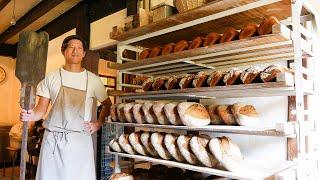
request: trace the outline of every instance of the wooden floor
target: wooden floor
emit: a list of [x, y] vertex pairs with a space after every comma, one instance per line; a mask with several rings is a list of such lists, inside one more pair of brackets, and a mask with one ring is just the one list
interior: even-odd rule
[[[17, 166], [14, 168], [13, 177], [12, 179], [12, 168], [10, 167], [6, 168], [5, 171], [5, 176], [3, 176], [3, 170], [5, 169], [1, 168], [0, 171], [0, 180], [19, 180], [19, 176], [20, 170], [18, 166]], [[33, 176], [29, 178], [29, 180], [33, 180], [35, 179], [34, 175], [35, 177], [34, 173]], [[26, 179], [27, 180], [28, 180], [27, 176]]]

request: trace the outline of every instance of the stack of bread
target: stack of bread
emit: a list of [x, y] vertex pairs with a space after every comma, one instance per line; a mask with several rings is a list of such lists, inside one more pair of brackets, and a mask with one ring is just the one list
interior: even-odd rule
[[146, 58], [151, 58], [167, 54], [180, 52], [186, 50], [197, 49], [195, 48], [210, 46], [216, 44], [229, 42], [237, 40], [241, 40], [249, 38], [256, 36], [266, 35], [272, 33], [272, 26], [279, 23], [276, 17], [270, 16], [272, 17], [265, 18], [259, 25], [254, 23], [249, 23], [239, 31], [231, 27], [227, 28], [223, 34], [221, 35], [215, 32], [210, 32], [207, 36], [203, 37], [198, 36], [194, 37], [192, 41], [181, 40], [176, 43], [168, 43], [162, 47], [158, 46], [151, 48], [143, 50], [139, 55], [139, 60], [148, 59]]
[[[235, 125], [256, 127], [259, 123], [259, 118], [258, 113], [254, 106], [241, 103], [237, 103], [230, 105], [219, 105], [213, 104], [205, 106], [199, 103], [191, 102], [164, 102], [158, 101], [154, 102], [150, 101], [138, 103], [124, 103], [112, 105], [110, 109], [110, 116], [112, 121], [118, 121], [122, 122], [144, 124], [144, 123], [166, 125], [183, 125], [193, 127], [205, 126], [210, 124], [215, 125]], [[121, 110], [122, 107], [123, 113]]]
[[223, 86], [244, 84], [259, 83], [274, 82], [279, 74], [286, 72], [293, 73], [293, 71], [285, 67], [278, 65], [270, 65], [261, 71], [258, 67], [252, 66], [244, 70], [243, 71], [237, 68], [233, 68], [226, 72], [222, 72], [217, 70], [210, 73], [204, 72], [199, 72], [196, 74], [186, 74], [177, 76], [167, 77], [150, 78], [146, 79], [142, 85], [142, 89], [145, 91], [154, 91], [163, 90], [180, 89], [193, 88], [208, 87]]
[[146, 132], [140, 131], [138, 132], [134, 132], [130, 134], [123, 134], [117, 139], [112, 140], [109, 144], [110, 150], [117, 152], [123, 152], [129, 154], [136, 154], [169, 160], [174, 160], [180, 162], [220, 169], [226, 169], [230, 171], [236, 171], [240, 169], [240, 164], [243, 159], [242, 154], [238, 146], [228, 137], [218, 137], [212, 138], [207, 135], [182, 135], [159, 132]]

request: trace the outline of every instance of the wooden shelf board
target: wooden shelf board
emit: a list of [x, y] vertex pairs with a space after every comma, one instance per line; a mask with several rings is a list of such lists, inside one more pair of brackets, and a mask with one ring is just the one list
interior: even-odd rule
[[[245, 97], [249, 97], [272, 96], [291, 96], [296, 94], [294, 89], [292, 75], [284, 77], [280, 75], [277, 77], [287, 78], [286, 81], [270, 82], [266, 83], [262, 83], [246, 84], [226, 86], [206, 87], [196, 88], [178, 89], [166, 90], [154, 91], [140, 92], [128, 93], [117, 91], [110, 91], [109, 94], [111, 96], [117, 96], [123, 99], [148, 99], [152, 100], [157, 99], [175, 99], [201, 98], [222, 98]], [[306, 94], [311, 94], [313, 93], [308, 91]]]
[[256, 163], [248, 162], [244, 161], [242, 166], [244, 170], [245, 171], [237, 172], [233, 172], [221, 170], [205, 167], [197, 166], [168, 160], [158, 159], [154, 158], [140, 155], [132, 155], [124, 153], [111, 152], [107, 146], [106, 148], [106, 152], [110, 154], [116, 155], [129, 158], [137, 159], [163, 165], [185, 169], [219, 176], [231, 178], [236, 179], [264, 179], [269, 178], [280, 172], [296, 166], [296, 163], [295, 163], [291, 161], [285, 161], [277, 164], [269, 165], [271, 164], [266, 165], [264, 164], [260, 165], [254, 164]]
[[293, 128], [288, 131], [289, 132], [284, 132], [276, 131], [275, 127], [252, 127], [238, 126], [216, 125], [211, 125], [199, 127], [178, 126], [172, 125], [147, 124], [129, 123], [115, 122], [111, 122], [109, 117], [108, 124], [112, 124], [117, 125], [128, 127], [133, 127], [146, 128], [150, 130], [157, 129], [167, 129], [184, 130], [191, 131], [212, 132], [225, 133], [240, 134], [249, 135], [268, 136], [289, 137], [295, 137], [294, 130]]
[[[222, 33], [229, 27], [240, 29], [248, 23], [250, 22], [259, 23], [266, 17], [270, 16], [274, 16], [281, 20], [283, 20], [291, 16], [291, 0], [279, 0], [279, 1], [264, 6], [228, 16], [194, 26], [155, 37], [135, 43], [137, 45], [145, 47], [153, 47], [157, 45], [162, 45], [171, 42], [176, 42], [182, 39], [191, 40], [192, 37], [205, 35], [213, 31], [218, 33]], [[231, 9], [259, 1], [259, 0], [217, 0], [201, 7], [182, 13], [177, 14], [168, 18], [131, 30], [119, 35], [111, 37], [112, 40], [125, 41], [140, 36], [149, 34], [158, 31], [185, 23], [214, 14], [218, 14]]]

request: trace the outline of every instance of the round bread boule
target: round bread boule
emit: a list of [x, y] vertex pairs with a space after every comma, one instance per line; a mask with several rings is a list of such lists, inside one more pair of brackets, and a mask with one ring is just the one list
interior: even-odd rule
[[192, 127], [199, 126], [205, 126], [209, 124], [210, 124], [210, 117], [208, 112], [204, 106], [199, 103], [191, 102], [183, 102], [178, 104], [177, 109], [180, 117], [183, 124], [187, 126], [194, 126]]

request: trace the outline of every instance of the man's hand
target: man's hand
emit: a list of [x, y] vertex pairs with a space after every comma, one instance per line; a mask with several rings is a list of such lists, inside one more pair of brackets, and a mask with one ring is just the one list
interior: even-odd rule
[[35, 114], [33, 110], [28, 110], [28, 111], [24, 109], [22, 109], [20, 113], [20, 119], [22, 122], [27, 121], [35, 121]]
[[102, 127], [103, 123], [100, 121], [93, 121], [91, 122], [85, 122], [85, 128], [87, 132], [91, 132], [89, 133], [92, 134], [96, 132]]

